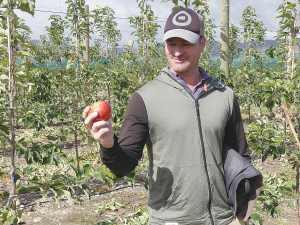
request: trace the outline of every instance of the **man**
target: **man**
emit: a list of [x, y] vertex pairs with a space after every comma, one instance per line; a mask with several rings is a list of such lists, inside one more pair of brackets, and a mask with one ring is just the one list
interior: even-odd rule
[[134, 93], [128, 105], [119, 138], [114, 133], [111, 121], [91, 122], [98, 114], [94, 113], [87, 117], [89, 106], [84, 110], [83, 115], [86, 125], [95, 139], [100, 143], [101, 147], [100, 153], [103, 161], [117, 176], [125, 176], [135, 168], [142, 155], [144, 145], [147, 144], [149, 160], [149, 198], [148, 202], [150, 215], [149, 224], [158, 225], [162, 224], [167, 225], [184, 224], [188, 225], [211, 224], [216, 225], [243, 224], [243, 220], [234, 218], [232, 211], [228, 203], [228, 198], [225, 183], [222, 156], [222, 143], [225, 142], [234, 149], [243, 157], [250, 161], [250, 156], [237, 100], [232, 90], [207, 73], [198, 65], [201, 54], [205, 48], [204, 25], [202, 17], [188, 7], [174, 11], [167, 19], [164, 32], [165, 51], [170, 67], [163, 68], [156, 78]]

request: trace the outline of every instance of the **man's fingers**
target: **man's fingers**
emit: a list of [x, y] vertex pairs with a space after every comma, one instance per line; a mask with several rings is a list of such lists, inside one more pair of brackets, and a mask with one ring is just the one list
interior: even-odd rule
[[91, 128], [91, 132], [93, 133], [97, 133], [100, 129], [103, 130], [101, 129], [107, 128], [108, 130], [109, 126], [109, 122], [107, 121], [100, 121], [93, 123]]
[[86, 119], [88, 115], [89, 109], [90, 111], [90, 106], [87, 106], [84, 110], [82, 114], [83, 119]]
[[105, 134], [110, 133], [110, 129], [107, 127], [102, 127], [102, 128], [98, 130], [99, 131], [94, 134], [94, 138], [99, 141], [101, 141], [105, 139], [104, 136]]
[[102, 146], [106, 148], [110, 148], [113, 146], [114, 142], [114, 137], [113, 139], [114, 134], [111, 122], [110, 121], [101, 121], [93, 123], [92, 130], [91, 128], [91, 133], [96, 141], [98, 141]]
[[93, 113], [86, 117], [84, 122], [85, 124], [88, 128], [90, 130], [92, 129], [93, 123], [92, 123], [94, 119], [98, 116], [98, 112], [93, 112]]

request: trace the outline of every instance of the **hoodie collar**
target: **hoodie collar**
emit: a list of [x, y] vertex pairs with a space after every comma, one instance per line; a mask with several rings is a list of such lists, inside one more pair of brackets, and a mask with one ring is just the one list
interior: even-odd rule
[[[182, 85], [178, 83], [174, 77], [171, 74], [168, 68], [169, 67], [164, 67], [160, 72], [158, 76], [154, 79], [157, 80], [158, 80], [172, 86], [175, 88], [182, 90], [184, 91], [182, 92], [188, 93]], [[219, 89], [218, 90], [222, 89], [226, 87], [226, 85], [222, 83], [216, 78], [210, 75], [208, 75], [205, 70], [201, 67], [199, 67], [202, 73], [204, 71], [207, 75], [208, 77], [209, 78], [205, 79], [205, 83], [207, 91], [203, 89], [202, 90], [200, 94], [200, 96], [215, 89]]]

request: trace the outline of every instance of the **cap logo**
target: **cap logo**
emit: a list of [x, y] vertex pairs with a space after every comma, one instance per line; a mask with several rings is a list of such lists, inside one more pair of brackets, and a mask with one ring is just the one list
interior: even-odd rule
[[[184, 11], [181, 11], [179, 12], [173, 17], [172, 22], [174, 25], [181, 26], [188, 26], [192, 21], [191, 15]], [[184, 15], [181, 14], [186, 14]]]

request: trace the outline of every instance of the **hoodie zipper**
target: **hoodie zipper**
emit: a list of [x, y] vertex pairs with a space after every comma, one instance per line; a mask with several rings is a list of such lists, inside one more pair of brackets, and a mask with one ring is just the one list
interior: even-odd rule
[[200, 116], [199, 104], [198, 100], [195, 100], [196, 109], [198, 124], [199, 131], [201, 143], [202, 149], [203, 160], [205, 168], [205, 172], [208, 184], [209, 197], [208, 208], [210, 218], [212, 225], [214, 225], [214, 223], [211, 211], [211, 201], [212, 197], [211, 190], [211, 185], [208, 172], [206, 157], [204, 145], [203, 135], [202, 130]]
[[[205, 172], [208, 184], [209, 197], [208, 208], [211, 224], [214, 225], [214, 223], [211, 211], [211, 202], [212, 196], [211, 185], [208, 172], [206, 157], [204, 145], [203, 135], [202, 130], [200, 116], [199, 104], [198, 99], [209, 92], [212, 89], [208, 89], [206, 84], [207, 83], [203, 82], [203, 86], [204, 92], [201, 91], [197, 99], [195, 99], [196, 110], [198, 123], [199, 133], [201, 142], [203, 159], [204, 164], [205, 168]], [[194, 99], [193, 95], [190, 93], [184, 88], [183, 89]], [[178, 83], [172, 75], [169, 75], [170, 77]]]

